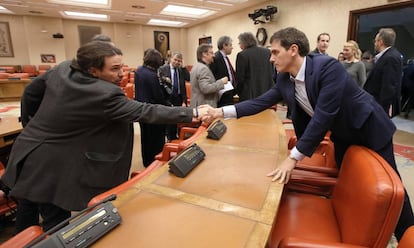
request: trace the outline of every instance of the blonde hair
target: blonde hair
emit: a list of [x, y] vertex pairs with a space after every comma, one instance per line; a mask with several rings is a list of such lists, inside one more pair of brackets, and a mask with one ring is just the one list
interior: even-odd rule
[[354, 56], [357, 60], [361, 60], [361, 57], [362, 53], [357, 42], [353, 40], [350, 40], [345, 43], [344, 47], [350, 47], [353, 51]]

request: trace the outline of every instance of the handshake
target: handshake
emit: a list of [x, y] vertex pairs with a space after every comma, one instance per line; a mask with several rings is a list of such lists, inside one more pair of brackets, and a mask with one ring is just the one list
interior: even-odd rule
[[209, 105], [205, 104], [207, 105], [202, 105], [198, 106], [193, 110], [194, 116], [198, 121], [209, 123], [213, 122], [215, 119], [223, 117], [223, 112], [222, 108], [214, 108]]

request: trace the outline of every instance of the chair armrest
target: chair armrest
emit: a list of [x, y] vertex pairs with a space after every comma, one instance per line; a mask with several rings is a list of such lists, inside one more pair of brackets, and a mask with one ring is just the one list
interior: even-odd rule
[[93, 197], [88, 203], [88, 207], [100, 202], [107, 197], [113, 194], [117, 195], [118, 194], [123, 192], [129, 189], [134, 186], [137, 182], [141, 180], [158, 168], [165, 164], [165, 162], [157, 160], [155, 160], [144, 170], [132, 177], [128, 180], [122, 183], [117, 186], [102, 193]]
[[281, 248], [333, 248], [331, 247], [340, 248], [367, 248], [369, 247], [349, 244], [336, 242], [322, 241], [308, 240], [308, 239], [292, 237], [288, 237], [282, 239], [278, 247]]
[[328, 177], [322, 174], [318, 174], [313, 172], [307, 173], [299, 171], [299, 173], [294, 170], [288, 183], [286, 186], [287, 190], [296, 192], [321, 196], [327, 197], [329, 198], [332, 194], [333, 189], [336, 184], [337, 180], [336, 178]]
[[316, 176], [318, 175], [313, 176], [296, 174], [293, 173], [290, 178], [289, 183], [297, 183], [304, 184], [312, 186], [326, 186], [333, 187], [337, 184], [337, 179], [335, 178], [323, 176]]
[[194, 134], [197, 130], [197, 128], [193, 127], [182, 127], [180, 131], [179, 138], [180, 141], [184, 140], [188, 134]]
[[11, 238], [0, 245], [0, 248], [8, 248], [23, 247], [27, 245], [38, 237], [42, 235], [43, 233], [42, 228], [39, 226], [30, 226], [17, 234]]
[[179, 143], [165, 143], [163, 148], [162, 152], [156, 155], [155, 158], [156, 160], [163, 161], [168, 161], [173, 157], [172, 154], [173, 153], [178, 153], [180, 150]]
[[327, 175], [325, 176], [334, 177], [338, 177], [339, 172], [337, 168], [322, 167], [316, 166], [310, 166], [301, 164], [297, 164], [295, 167], [294, 172], [306, 171], [310, 172], [321, 173]]

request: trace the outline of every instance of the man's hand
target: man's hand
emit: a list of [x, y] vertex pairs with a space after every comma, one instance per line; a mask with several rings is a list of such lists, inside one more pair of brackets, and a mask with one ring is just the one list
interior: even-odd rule
[[213, 120], [219, 118], [223, 118], [224, 116], [223, 109], [221, 108], [212, 108], [208, 110], [208, 114]]
[[201, 105], [197, 107], [198, 113], [198, 120], [205, 122], [210, 123], [214, 120], [209, 113], [209, 112], [213, 110], [214, 108], [207, 104], [203, 105]]
[[266, 175], [269, 176], [273, 176], [272, 181], [273, 181], [279, 180], [279, 184], [280, 183], [286, 184], [289, 180], [291, 175], [292, 170], [295, 168], [297, 162], [296, 160], [289, 157], [287, 157], [276, 169]]

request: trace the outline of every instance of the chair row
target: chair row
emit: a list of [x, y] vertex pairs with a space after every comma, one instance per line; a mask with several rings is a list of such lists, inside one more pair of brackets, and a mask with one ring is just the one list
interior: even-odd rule
[[15, 79], [30, 79], [30, 75], [27, 73], [14, 73], [0, 72], [0, 79], [8, 79], [10, 80]]
[[48, 70], [52, 68], [52, 66], [50, 65], [39, 65], [37, 68], [36, 65], [16, 65], [14, 66], [0, 66], [0, 72], [9, 73], [11, 74], [16, 73], [28, 73], [29, 75], [29, 77], [34, 77], [42, 74]]

